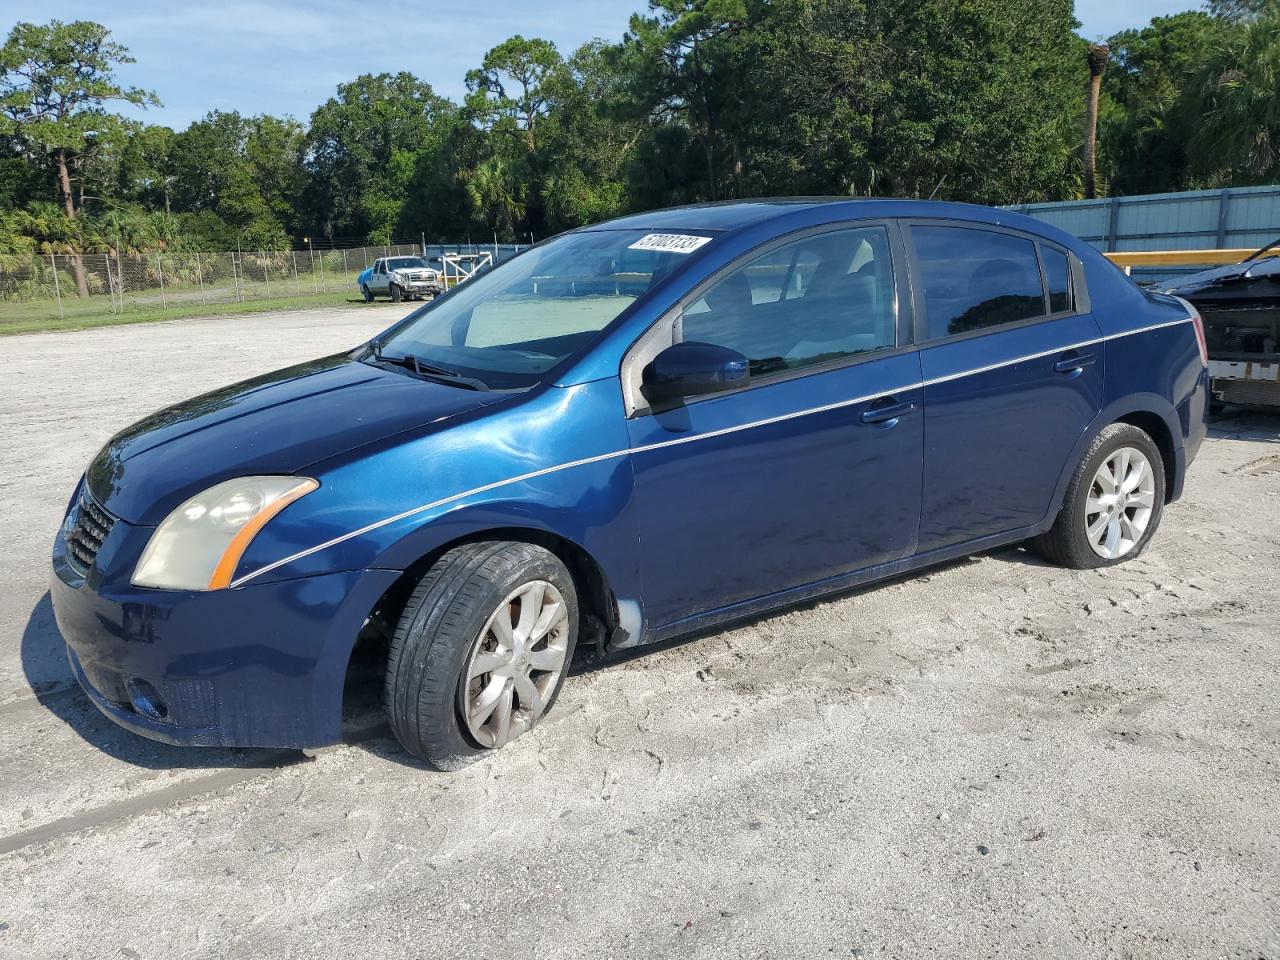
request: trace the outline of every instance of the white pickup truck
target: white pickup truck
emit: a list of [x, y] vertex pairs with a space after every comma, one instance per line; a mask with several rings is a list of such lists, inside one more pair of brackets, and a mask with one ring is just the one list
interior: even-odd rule
[[388, 296], [393, 303], [408, 299], [431, 299], [443, 292], [443, 281], [440, 273], [430, 267], [425, 258], [417, 256], [391, 256], [377, 259], [371, 267], [362, 272], [356, 280], [365, 302], [372, 302], [377, 296]]

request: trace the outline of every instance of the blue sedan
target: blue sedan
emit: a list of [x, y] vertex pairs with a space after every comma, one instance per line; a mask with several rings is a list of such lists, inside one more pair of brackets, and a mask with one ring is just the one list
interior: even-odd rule
[[314, 747], [339, 740], [348, 664], [358, 643], [385, 664], [385, 710], [402, 745], [436, 768], [453, 769], [531, 731], [554, 705], [577, 646], [604, 656], [747, 618], [994, 547], [1028, 541], [1049, 560], [1082, 570], [1131, 560], [1148, 546], [1204, 437], [1208, 392], [1200, 317], [1181, 299], [1144, 292], [1085, 243], [1033, 220], [993, 209], [928, 202], [783, 200], [700, 206], [637, 215], [554, 237], [418, 310], [367, 344], [186, 401], [122, 431], [95, 457], [74, 495], [53, 551], [53, 605], [77, 679], [106, 716], [140, 734], [176, 744]]

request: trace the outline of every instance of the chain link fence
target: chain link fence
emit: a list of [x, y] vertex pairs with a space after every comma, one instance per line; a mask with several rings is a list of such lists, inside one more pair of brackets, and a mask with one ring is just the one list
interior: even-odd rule
[[[203, 312], [228, 312], [226, 305], [268, 301], [329, 303], [360, 299], [356, 277], [380, 256], [423, 255], [424, 249], [415, 243], [326, 250], [208, 252], [186, 251], [147, 255], [93, 254], [0, 255], [0, 328], [58, 320], [95, 320], [113, 316], [198, 315]], [[426, 248], [426, 255], [438, 257], [446, 253], [491, 252], [499, 262], [522, 248], [508, 245], [476, 246], [465, 245], [436, 245]]]

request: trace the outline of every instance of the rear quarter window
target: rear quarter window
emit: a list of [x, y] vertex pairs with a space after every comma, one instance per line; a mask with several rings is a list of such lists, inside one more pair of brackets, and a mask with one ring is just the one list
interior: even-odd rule
[[928, 339], [937, 339], [1045, 316], [1045, 296], [1035, 244], [1030, 240], [1014, 235], [961, 227], [914, 225], [911, 229], [925, 302]]
[[1070, 265], [1067, 254], [1060, 249], [1042, 244], [1040, 248], [1047, 283], [1050, 313], [1056, 314], [1071, 311], [1073, 306]]

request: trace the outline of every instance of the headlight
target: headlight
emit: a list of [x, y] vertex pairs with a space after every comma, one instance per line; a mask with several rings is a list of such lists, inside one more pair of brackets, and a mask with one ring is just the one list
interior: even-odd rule
[[179, 590], [213, 590], [225, 588], [230, 584], [243, 553], [259, 530], [290, 503], [319, 487], [315, 479], [284, 476], [258, 476], [233, 479], [213, 486], [177, 507], [153, 533], [131, 578], [134, 585]]

